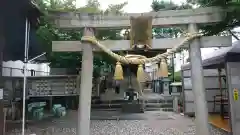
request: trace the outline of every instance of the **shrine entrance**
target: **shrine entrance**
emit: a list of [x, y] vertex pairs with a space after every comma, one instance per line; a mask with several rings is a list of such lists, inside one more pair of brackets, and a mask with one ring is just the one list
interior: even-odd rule
[[[144, 95], [142, 83], [146, 81], [146, 77], [143, 64], [161, 62], [163, 66], [160, 66], [160, 74], [163, 79], [167, 79], [168, 73], [166, 70], [166, 58], [177, 52], [183, 48], [188, 48], [189, 50], [191, 65], [191, 72], [192, 88], [194, 92], [194, 96], [196, 107], [196, 135], [209, 135], [208, 118], [204, 84], [203, 72], [200, 48], [209, 47], [222, 47], [231, 45], [231, 37], [225, 36], [215, 36], [205, 37], [199, 32], [198, 25], [205, 24], [211, 24], [219, 22], [225, 19], [220, 15], [224, 12], [222, 9], [213, 7], [183, 10], [171, 11], [161, 11], [161, 13], [127, 14], [119, 16], [105, 15], [88, 15], [79, 13], [61, 12], [52, 12], [57, 26], [63, 29], [75, 29], [84, 28], [84, 35], [81, 41], [53, 41], [53, 45], [52, 48], [54, 52], [78, 52], [82, 51], [82, 61], [81, 80], [79, 102], [78, 129], [78, 135], [90, 135], [90, 121], [91, 101], [92, 87], [93, 65], [93, 52], [101, 50], [116, 60], [116, 65], [114, 77], [115, 80], [124, 80], [122, 64], [134, 64], [138, 66], [136, 80], [138, 86], [137, 91], [143, 102], [139, 105], [144, 107]], [[130, 28], [130, 40], [104, 41], [98, 41], [94, 36], [94, 31], [100, 28], [103, 29], [120, 28]], [[156, 39], [152, 39], [152, 27], [161, 27], [162, 26], [182, 27], [185, 32], [181, 37], [173, 39], [164, 38]], [[139, 51], [143, 52], [152, 50], [164, 50], [166, 53], [160, 53], [153, 57], [148, 58], [142, 55], [136, 55]], [[133, 52], [133, 57], [121, 56], [114, 52], [125, 51]], [[165, 50], [169, 48], [169, 52]]]

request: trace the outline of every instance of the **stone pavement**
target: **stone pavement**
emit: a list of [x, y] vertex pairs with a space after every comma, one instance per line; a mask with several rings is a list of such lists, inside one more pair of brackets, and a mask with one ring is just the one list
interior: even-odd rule
[[[170, 112], [163, 112], [157, 111], [153, 112], [147, 112], [143, 114], [122, 114], [118, 112], [92, 112], [91, 129], [91, 135], [195, 135], [195, 127], [194, 122], [192, 119]], [[67, 116], [63, 118], [44, 120], [40, 122], [34, 123], [28, 125], [27, 134], [28, 135], [31, 133], [36, 133], [36, 135], [76, 135], [77, 115], [77, 111], [70, 111]], [[20, 128], [15, 128], [11, 130], [5, 135], [21, 135]], [[226, 133], [220, 131], [212, 127], [211, 128], [212, 135], [226, 135]], [[102, 120], [106, 118], [108, 120]], [[100, 120], [96, 120], [99, 118]]]

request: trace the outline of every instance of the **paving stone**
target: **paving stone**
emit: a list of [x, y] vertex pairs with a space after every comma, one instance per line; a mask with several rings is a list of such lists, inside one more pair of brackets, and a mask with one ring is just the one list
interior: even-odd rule
[[[195, 135], [195, 130], [196, 128], [193, 120], [189, 118], [170, 112], [161, 112], [147, 112], [142, 115], [136, 114], [135, 117], [133, 113], [127, 117], [132, 117], [136, 119], [136, 120], [122, 120], [91, 120], [91, 135]], [[27, 131], [26, 135], [30, 135], [30, 133], [34, 133], [37, 135], [76, 135], [76, 129], [77, 121], [76, 119], [77, 113], [75, 112], [64, 118], [38, 122], [34, 124], [29, 125]], [[211, 126], [211, 135], [227, 135], [226, 133], [219, 130]], [[10, 130], [6, 135], [21, 135], [21, 131], [19, 127], [18, 129], [13, 129], [11, 134]], [[107, 113], [107, 115], [114, 115], [114, 113], [112, 112]], [[138, 119], [144, 116], [144, 119]], [[103, 114], [100, 115], [103, 116]]]

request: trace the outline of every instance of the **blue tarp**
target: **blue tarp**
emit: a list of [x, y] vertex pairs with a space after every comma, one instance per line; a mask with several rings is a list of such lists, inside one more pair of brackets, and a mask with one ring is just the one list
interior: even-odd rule
[[[231, 47], [227, 47], [220, 49], [217, 50], [212, 53], [213, 54], [203, 59], [203, 68], [208, 69], [212, 68], [213, 69], [220, 67], [223, 68], [225, 67], [225, 62], [240, 62], [240, 41], [235, 41]], [[190, 69], [190, 63], [183, 65], [182, 67], [183, 71], [185, 69]]]

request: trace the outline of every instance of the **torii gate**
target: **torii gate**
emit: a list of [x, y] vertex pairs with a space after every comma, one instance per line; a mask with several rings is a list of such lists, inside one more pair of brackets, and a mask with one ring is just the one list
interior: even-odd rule
[[[197, 33], [199, 32], [197, 24], [209, 24], [222, 21], [224, 12], [221, 8], [213, 7], [204, 8], [181, 10], [171, 10], [152, 13], [132, 14], [125, 14], [120, 16], [112, 15], [108, 15], [104, 16], [99, 14], [94, 14], [88, 15], [79, 13], [61, 12], [51, 12], [55, 17], [55, 23], [59, 28], [68, 29], [75, 29], [84, 28], [84, 36], [94, 36], [93, 29], [104, 28], [130, 28], [130, 17], [143, 16], [153, 16], [152, 26], [171, 26], [184, 25], [188, 26], [188, 33]], [[209, 37], [204, 37], [196, 38], [189, 43], [182, 45], [186, 48], [189, 47], [191, 66], [192, 85], [195, 97], [196, 111], [195, 109], [196, 117], [196, 135], [210, 135], [208, 125], [208, 111], [206, 103], [204, 83], [203, 82], [203, 72], [200, 48], [207, 47], [225, 47], [231, 45], [231, 36], [211, 36]], [[57, 52], [76, 52], [83, 51], [82, 58], [81, 84], [79, 109], [78, 122], [78, 135], [90, 135], [90, 120], [91, 98], [92, 85], [93, 65], [93, 51], [102, 51], [96, 46], [91, 45], [94, 44], [99, 44], [85, 39], [84, 42], [76, 41], [53, 41], [52, 51]], [[168, 49], [173, 48], [175, 44], [180, 42], [185, 38], [178, 38], [176, 39], [153, 39], [152, 44], [152, 49]], [[99, 42], [112, 51], [127, 50], [131, 50], [129, 41], [125, 40], [111, 41], [111, 40]]]

